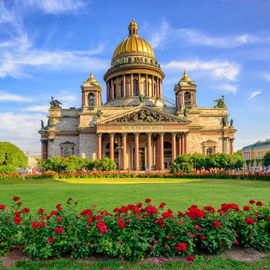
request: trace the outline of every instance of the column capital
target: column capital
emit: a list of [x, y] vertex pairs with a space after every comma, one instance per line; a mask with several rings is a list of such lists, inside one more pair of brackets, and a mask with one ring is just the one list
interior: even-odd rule
[[176, 136], [177, 134], [177, 132], [171, 132], [172, 137], [173, 136]]
[[134, 135], [136, 136], [138, 136], [142, 133], [138, 132], [135, 132]]
[[160, 132], [159, 134], [160, 138], [162, 136], [164, 136], [165, 132]]
[[112, 137], [116, 134], [112, 132], [109, 132], [109, 135]]
[[127, 132], [123, 132], [125, 133], [121, 133], [122, 136], [127, 136]]
[[147, 136], [152, 136], [153, 132], [146, 132]]
[[97, 133], [97, 136], [100, 137], [102, 136], [102, 133]]

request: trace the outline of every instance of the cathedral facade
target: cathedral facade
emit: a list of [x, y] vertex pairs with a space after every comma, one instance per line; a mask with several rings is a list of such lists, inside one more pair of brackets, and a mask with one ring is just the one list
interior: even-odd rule
[[62, 109], [60, 102], [52, 98], [49, 113], [47, 126], [42, 125], [40, 132], [41, 138], [41, 155], [43, 160], [56, 156], [66, 157], [72, 155], [94, 159], [108, 157], [116, 162], [119, 169], [124, 170], [160, 170], [169, 169], [171, 163], [178, 155], [195, 152], [209, 155], [222, 152], [232, 154], [235, 129], [231, 120], [229, 124], [227, 109], [224, 102], [224, 97], [216, 100], [216, 105], [212, 108], [198, 108], [196, 98], [197, 85], [192, 80], [188, 78], [186, 72], [174, 88], [175, 98], [172, 106], [166, 106], [167, 102], [173, 102], [162, 95], [162, 82], [165, 76], [156, 59], [152, 47], [144, 40], [138, 36], [138, 25], [133, 19], [128, 28], [129, 36], [118, 45], [114, 52], [110, 67], [104, 75], [104, 79], [106, 83], [106, 103], [102, 105], [102, 88], [91, 72], [90, 78], [85, 81], [81, 87], [82, 93], [82, 103], [81, 108]]

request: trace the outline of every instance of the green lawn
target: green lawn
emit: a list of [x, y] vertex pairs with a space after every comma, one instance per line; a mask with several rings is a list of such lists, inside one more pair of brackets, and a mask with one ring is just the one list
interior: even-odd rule
[[[179, 262], [169, 262], [158, 264], [142, 262], [144, 263], [130, 263], [128, 262], [124, 264], [117, 260], [111, 261], [110, 260], [102, 262], [94, 261], [90, 264], [86, 262], [77, 261], [71, 260], [53, 260], [45, 262], [19, 262], [9, 269], [24, 270], [30, 269], [35, 270], [41, 269], [56, 270], [63, 269], [78, 270], [85, 269], [89, 270], [100, 269], [110, 270], [115, 269], [122, 270], [120, 269], [141, 270], [148, 270], [152, 269], [163, 270], [188, 269], [193, 270], [197, 269], [206, 270], [214, 270], [218, 269], [237, 270], [245, 269], [252, 270], [258, 270], [269, 269], [270, 256], [263, 260], [251, 263], [245, 262], [241, 262], [230, 259], [225, 259], [221, 256], [219, 256], [214, 259], [209, 259], [207, 260], [202, 257], [195, 257], [195, 260], [193, 264], [188, 264], [185, 262], [177, 261]], [[0, 270], [1, 268], [1, 262], [0, 264]]]
[[70, 197], [79, 202], [80, 208], [86, 207], [92, 204], [96, 205], [98, 209], [106, 209], [111, 211], [114, 207], [118, 207], [132, 203], [142, 202], [146, 198], [151, 198], [153, 202], [157, 204], [164, 201], [173, 210], [186, 210], [190, 205], [195, 204], [201, 207], [208, 205], [215, 207], [219, 207], [221, 203], [236, 203], [242, 206], [248, 204], [249, 199], [260, 200], [269, 204], [270, 195], [270, 182], [256, 181], [228, 180], [223, 180], [205, 179], [201, 180], [185, 179], [134, 179], [129, 178], [125, 179], [74, 179], [52, 180], [36, 180], [0, 182], [0, 204], [8, 204], [14, 195], [20, 196], [24, 206], [36, 210], [42, 207], [49, 210], [53, 209], [57, 203], [64, 203]]

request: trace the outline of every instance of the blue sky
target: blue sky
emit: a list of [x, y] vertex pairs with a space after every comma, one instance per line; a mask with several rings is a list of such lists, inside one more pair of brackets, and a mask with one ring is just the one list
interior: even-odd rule
[[[75, 106], [80, 108], [81, 100], [81, 84], [88, 78], [91, 71], [105, 89], [103, 76], [109, 66], [115, 48], [128, 34], [127, 27], [133, 17], [139, 26], [139, 35], [150, 43], [165, 75], [163, 83], [163, 95], [174, 98], [173, 88], [182, 76], [185, 67], [188, 75], [198, 85], [197, 102], [200, 107], [212, 107], [214, 100], [224, 95], [230, 117], [234, 119], [234, 124], [238, 131], [235, 137], [235, 146], [236, 150], [244, 146], [270, 137], [270, 15], [270, 0], [173, 0], [169, 1], [159, 0], [134, 0], [0, 0], [0, 141], [11, 141], [24, 150], [34, 153], [40, 152], [40, 138], [38, 134], [41, 119], [46, 120], [48, 105], [52, 95], [61, 101], [65, 107]], [[103, 91], [103, 102], [106, 97]]]

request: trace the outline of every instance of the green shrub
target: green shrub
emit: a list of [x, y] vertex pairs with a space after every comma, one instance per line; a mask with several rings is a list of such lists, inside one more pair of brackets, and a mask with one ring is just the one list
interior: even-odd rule
[[27, 159], [24, 155], [23, 151], [21, 150], [16, 146], [8, 142], [0, 142], [0, 166], [4, 166], [11, 165], [17, 168], [26, 168], [27, 166]]
[[9, 174], [16, 173], [18, 171], [16, 167], [13, 165], [5, 165], [3, 166], [4, 165], [0, 166], [0, 174]]
[[96, 171], [114, 171], [118, 168], [117, 167], [116, 163], [112, 160], [108, 158], [103, 158], [105, 159], [96, 159], [94, 162], [94, 167]]

